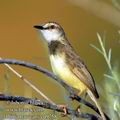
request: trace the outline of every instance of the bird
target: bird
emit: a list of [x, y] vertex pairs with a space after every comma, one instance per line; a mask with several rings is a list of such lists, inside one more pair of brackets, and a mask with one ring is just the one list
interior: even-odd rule
[[84, 62], [77, 53], [68, 40], [64, 31], [64, 30], [61, 25], [55, 22], [48, 22], [38, 25], [34, 25], [34, 29], [35, 27], [38, 31], [41, 36], [42, 34], [42, 36], [46, 42], [48, 47], [50, 61], [53, 72], [56, 75], [60, 78], [66, 83], [73, 88], [77, 89], [79, 91], [78, 94], [79, 95], [84, 94], [82, 93], [87, 93], [94, 102], [96, 105], [98, 109], [103, 120], [106, 120], [105, 116], [97, 99], [99, 98], [99, 95], [97, 91], [94, 79], [92, 75]]

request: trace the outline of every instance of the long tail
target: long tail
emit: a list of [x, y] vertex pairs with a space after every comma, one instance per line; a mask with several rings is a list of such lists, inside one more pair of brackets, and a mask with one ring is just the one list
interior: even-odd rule
[[98, 102], [96, 98], [93, 93], [89, 90], [87, 92], [91, 99], [93, 100], [97, 107], [100, 113], [103, 120], [106, 120], [104, 113], [102, 111], [101, 107]]

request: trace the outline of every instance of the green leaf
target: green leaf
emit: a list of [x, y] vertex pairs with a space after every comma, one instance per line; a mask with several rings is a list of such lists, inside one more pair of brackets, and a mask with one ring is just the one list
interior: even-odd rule
[[105, 48], [105, 44], [106, 36], [106, 31], [104, 31], [103, 38], [103, 44]]
[[111, 58], [111, 53], [112, 49], [110, 47], [108, 54], [108, 60], [110, 64]]
[[116, 79], [112, 76], [107, 74], [104, 74], [104, 76], [110, 79], [114, 79], [112, 80]]
[[92, 47], [99, 52], [99, 53], [103, 55], [103, 52], [98, 48], [94, 45], [92, 44], [89, 45]]
[[100, 44], [103, 44], [103, 42], [99, 33], [97, 33], [97, 36]]

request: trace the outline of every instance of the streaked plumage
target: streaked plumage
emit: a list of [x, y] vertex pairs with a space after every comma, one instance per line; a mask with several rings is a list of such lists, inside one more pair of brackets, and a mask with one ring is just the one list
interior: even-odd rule
[[[89, 89], [93, 92], [97, 99], [99, 97], [96, 89], [94, 81], [92, 76], [88, 70], [86, 66], [82, 60], [80, 58], [75, 52], [68, 41], [67, 42], [63, 40], [62, 42], [58, 41], [53, 41], [50, 43], [48, 45], [50, 53], [50, 59], [53, 71], [54, 71], [54, 73], [61, 77], [64, 80], [71, 86], [75, 88], [80, 90], [80, 94], [81, 93]], [[77, 83], [79, 84], [76, 84]]]

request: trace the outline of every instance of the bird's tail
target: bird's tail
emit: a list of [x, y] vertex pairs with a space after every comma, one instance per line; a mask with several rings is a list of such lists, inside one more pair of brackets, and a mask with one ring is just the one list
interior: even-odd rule
[[91, 99], [93, 100], [97, 107], [103, 120], [106, 120], [106, 118], [102, 110], [100, 105], [99, 104], [96, 98], [93, 93], [89, 90], [87, 92]]

